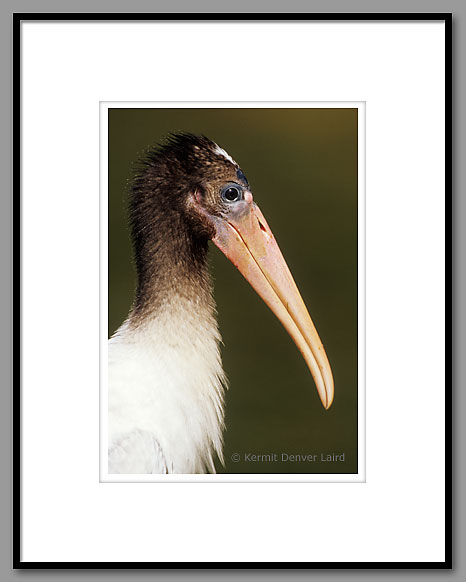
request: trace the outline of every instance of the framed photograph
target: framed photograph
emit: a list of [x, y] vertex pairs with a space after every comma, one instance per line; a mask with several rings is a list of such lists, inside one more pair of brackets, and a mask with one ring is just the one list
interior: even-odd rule
[[396, 567], [448, 568], [451, 564], [450, 425], [451, 373], [448, 365], [450, 313], [449, 282], [451, 181], [451, 14], [110, 15], [104, 20], [89, 15], [15, 15], [15, 185], [17, 358], [15, 402], [15, 568]]
[[[364, 190], [364, 139], [364, 103], [108, 103], [101, 103], [101, 458], [101, 481], [299, 481], [342, 482], [364, 481], [364, 373], [358, 377], [358, 367], [364, 370]], [[315, 290], [327, 306], [327, 316], [320, 309], [312, 310], [322, 323], [333, 321], [336, 355], [325, 339], [325, 349], [291, 276], [281, 251], [294, 254], [291, 267], [300, 286]], [[219, 240], [222, 224], [208, 214], [218, 212], [222, 222], [239, 231], [241, 239]], [[255, 162], [259, 150], [262, 159], [257, 168], [265, 184], [257, 187], [247, 164]], [[240, 163], [234, 147], [240, 148], [244, 127], [248, 127], [247, 156]], [[148, 349], [149, 362], [136, 364], [145, 377], [138, 380], [134, 357], [143, 358]], [[273, 313], [266, 311], [245, 284], [245, 279]], [[342, 392], [334, 403], [334, 375]], [[155, 208], [147, 210], [146, 186]], [[219, 330], [223, 340], [222, 363], [219, 357]], [[239, 274], [232, 271], [224, 255], [238, 268]], [[216, 208], [205, 210], [210, 196]], [[196, 240], [193, 252], [185, 237]], [[285, 328], [277, 331], [273, 315]], [[289, 251], [281, 242], [286, 232]], [[199, 217], [200, 226], [192, 225], [193, 217]], [[183, 210], [172, 209], [177, 199]], [[264, 190], [263, 203], [256, 190]], [[283, 177], [278, 188], [277, 170]], [[128, 372], [133, 379], [128, 391]]]

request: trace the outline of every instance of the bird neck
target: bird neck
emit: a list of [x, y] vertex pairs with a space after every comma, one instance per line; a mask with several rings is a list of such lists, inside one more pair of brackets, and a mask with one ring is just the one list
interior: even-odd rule
[[[190, 473], [215, 472], [215, 455], [223, 462], [222, 451], [224, 419], [224, 389], [226, 382], [219, 349], [220, 338], [207, 261], [207, 242], [192, 239], [179, 224], [175, 231], [160, 229], [164, 234], [162, 241], [152, 234], [149, 240], [140, 240], [136, 255], [138, 274], [138, 285], [136, 299], [129, 317], [111, 339], [109, 355], [110, 369], [116, 379], [111, 384], [119, 409], [124, 409], [123, 417], [133, 410], [135, 402], [144, 404], [141, 408], [147, 425], [155, 436], [169, 464], [169, 472]], [[128, 421], [128, 431], [133, 428], [131, 417]], [[125, 379], [124, 385], [119, 383], [121, 378]], [[112, 433], [119, 434], [114, 428]]]
[[134, 303], [129, 320], [134, 327], [166, 313], [193, 311], [210, 313], [216, 311], [212, 295], [212, 285], [207, 262], [208, 240], [194, 236], [183, 218], [173, 211], [152, 219], [146, 215], [143, 220], [133, 221], [133, 238], [137, 279], [137, 286]]

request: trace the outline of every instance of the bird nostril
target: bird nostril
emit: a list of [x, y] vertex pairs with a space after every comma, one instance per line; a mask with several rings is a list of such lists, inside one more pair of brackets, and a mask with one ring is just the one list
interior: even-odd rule
[[267, 232], [266, 228], [264, 226], [259, 219], [257, 219], [258, 221], [259, 226], [263, 232]]

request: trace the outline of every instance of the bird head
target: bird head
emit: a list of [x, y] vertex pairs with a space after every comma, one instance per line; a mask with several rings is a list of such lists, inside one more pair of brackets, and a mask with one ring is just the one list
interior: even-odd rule
[[[145, 161], [144, 189], [139, 189], [136, 182], [136, 192], [143, 196], [147, 189], [153, 193], [158, 192], [158, 198], [155, 202], [171, 209], [173, 219], [180, 220], [188, 226], [192, 235], [201, 239], [210, 239], [237, 268], [278, 318], [301, 352], [312, 374], [323, 406], [328, 409], [332, 403], [334, 394], [333, 377], [324, 348], [274, 236], [262, 213], [254, 200], [248, 180], [240, 167], [226, 151], [206, 137], [183, 133], [171, 135], [165, 145], [151, 153]], [[151, 206], [155, 203], [152, 193]]]

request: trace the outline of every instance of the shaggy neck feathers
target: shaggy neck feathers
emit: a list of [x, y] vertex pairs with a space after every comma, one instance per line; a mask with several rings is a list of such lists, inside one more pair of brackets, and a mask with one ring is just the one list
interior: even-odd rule
[[[134, 303], [128, 318], [110, 341], [109, 356], [109, 406], [111, 411], [109, 423], [109, 439], [113, 470], [117, 472], [157, 472], [192, 473], [215, 472], [214, 457], [222, 458], [222, 434], [224, 426], [224, 387], [226, 383], [219, 350], [220, 337], [207, 260], [209, 233], [198, 224], [192, 224], [185, 210], [186, 198], [195, 186], [176, 161], [167, 155], [153, 154], [146, 159], [135, 179], [130, 198], [129, 210], [137, 278], [137, 286]], [[152, 452], [146, 461], [137, 461], [137, 470], [115, 462], [113, 458], [135, 458], [128, 453], [133, 443], [146, 438], [163, 452], [163, 469], [151, 467]]]
[[187, 196], [196, 189], [196, 182], [186, 173], [186, 169], [180, 162], [173, 159], [169, 150], [151, 152], [142, 163], [134, 181], [129, 204], [131, 230], [137, 276], [137, 286], [133, 308], [130, 319], [132, 323], [137, 323], [174, 303], [178, 303], [184, 299], [189, 303], [213, 307], [211, 284], [207, 261], [208, 241], [210, 233], [193, 223], [185, 209]]

